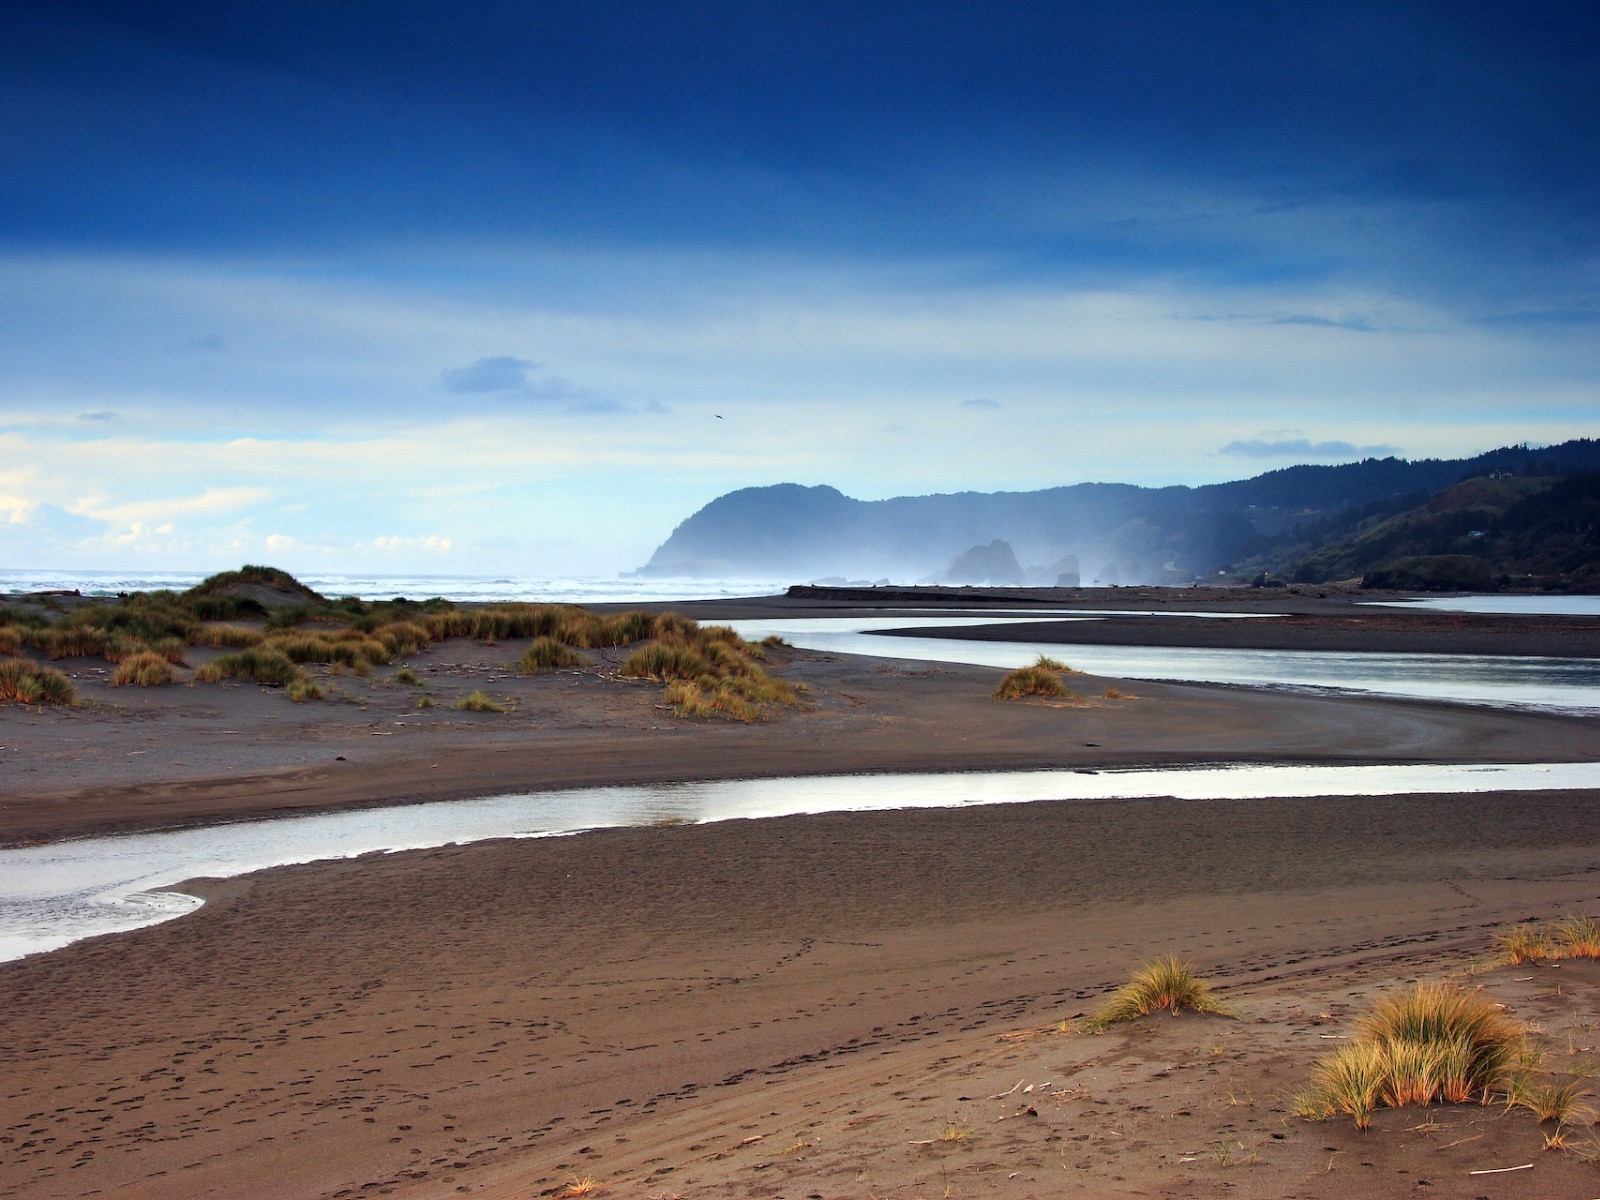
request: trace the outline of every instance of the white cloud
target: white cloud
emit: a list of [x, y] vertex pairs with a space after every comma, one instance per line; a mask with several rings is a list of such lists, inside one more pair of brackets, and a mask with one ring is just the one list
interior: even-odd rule
[[89, 496], [68, 507], [70, 512], [129, 527], [157, 522], [168, 523], [179, 517], [230, 512], [256, 505], [271, 498], [273, 492], [267, 488], [245, 486], [223, 487], [206, 486], [196, 495], [173, 499], [168, 498], [116, 503], [101, 495]]
[[[105, 553], [107, 527], [150, 553], [309, 556], [349, 564], [450, 560], [502, 567], [480, 547], [506, 538], [550, 556], [523, 565], [573, 573], [634, 567], [697, 505], [736, 487], [788, 480], [831, 483], [864, 498], [917, 492], [1047, 486], [1089, 478], [1146, 483], [1205, 482], [1261, 469], [1274, 456], [1404, 448], [1416, 455], [1461, 455], [1499, 444], [1592, 434], [1600, 380], [1587, 340], [1569, 330], [1468, 327], [1448, 313], [1339, 285], [1192, 290], [1160, 284], [1121, 289], [969, 282], [960, 263], [873, 268], [752, 258], [632, 255], [608, 261], [489, 246], [503, 278], [521, 271], [542, 285], [463, 295], [403, 280], [385, 285], [268, 276], [247, 264], [0, 258], [0, 294], [31, 297], [0, 323], [0, 462], [28, 465], [26, 475], [0, 473], [0, 528], [43, 530], [44, 505], [98, 524], [51, 526], [50, 557]], [[226, 328], [225, 352], [195, 353], [191, 335]], [[550, 528], [582, 530], [568, 549], [544, 541]], [[474, 387], [442, 394], [456, 372], [476, 372]], [[1004, 421], [977, 419], [990, 405], [1004, 407]], [[104, 318], [85, 326], [86, 305]]]
[[454, 546], [451, 538], [430, 535], [422, 537], [379, 536], [371, 540], [372, 547], [385, 552], [419, 550], [430, 553], [449, 554]]

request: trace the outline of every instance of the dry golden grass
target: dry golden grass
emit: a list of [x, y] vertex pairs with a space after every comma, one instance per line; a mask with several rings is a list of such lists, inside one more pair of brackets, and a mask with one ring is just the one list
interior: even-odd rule
[[28, 641], [52, 660], [74, 657], [100, 657], [106, 649], [109, 638], [104, 630], [83, 625], [60, 622], [54, 625], [41, 627], [31, 631]]
[[110, 686], [125, 686], [129, 685], [145, 687], [172, 684], [176, 682], [176, 675], [170, 662], [160, 654], [146, 651], [130, 655], [122, 660], [109, 679]]
[[1232, 1011], [1215, 996], [1209, 983], [1194, 973], [1193, 969], [1172, 955], [1151, 960], [1138, 968], [1129, 982], [1116, 992], [1110, 1000], [1092, 1015], [1086, 1026], [1092, 1030], [1101, 1030], [1113, 1023], [1130, 1020], [1164, 1010], [1176, 1015], [1183, 1010], [1232, 1016]]
[[752, 657], [754, 647], [742, 641], [732, 629], [724, 626], [701, 626], [676, 614], [668, 613], [652, 619], [653, 639], [627, 656], [618, 672], [621, 677], [648, 679], [668, 684], [664, 698], [676, 716], [695, 718], [728, 718], [747, 722], [768, 715], [774, 708], [795, 705], [800, 699], [794, 687], [768, 674]]
[[1034, 696], [1057, 697], [1072, 697], [1076, 694], [1067, 688], [1061, 677], [1062, 673], [1071, 673], [1070, 668], [1051, 658], [1041, 655], [1035, 663], [1009, 672], [990, 696], [996, 700], [1011, 700]]
[[511, 706], [498, 702], [481, 690], [475, 690], [458, 699], [453, 707], [458, 710], [471, 712], [505, 714], [511, 711]]
[[1507, 1105], [1524, 1108], [1533, 1113], [1541, 1123], [1553, 1122], [1561, 1126], [1577, 1124], [1594, 1124], [1595, 1111], [1581, 1102], [1592, 1093], [1586, 1087], [1587, 1080], [1581, 1077], [1570, 1077], [1563, 1083], [1540, 1081], [1524, 1075], [1514, 1079], [1507, 1091]]
[[217, 648], [238, 649], [258, 645], [265, 639], [265, 635], [259, 631], [241, 626], [223, 624], [206, 626], [197, 634], [192, 644]]
[[520, 673], [529, 674], [586, 665], [587, 659], [569, 646], [551, 637], [542, 636], [534, 639], [519, 658], [517, 665]]
[[1524, 924], [1497, 936], [1495, 940], [1511, 964], [1516, 965], [1545, 962], [1554, 956], [1555, 948], [1550, 933], [1537, 925]]
[[1600, 923], [1592, 917], [1584, 915], [1575, 915], [1563, 919], [1555, 926], [1554, 937], [1560, 958], [1600, 958]]
[[1525, 923], [1496, 936], [1495, 940], [1508, 962], [1514, 965], [1544, 962], [1568, 958], [1600, 958], [1600, 922], [1588, 915], [1575, 914], [1546, 925]]
[[30, 705], [45, 704], [70, 706], [76, 703], [75, 690], [70, 680], [61, 672], [53, 668], [38, 666], [22, 658], [0, 658], [0, 701], [8, 700]]
[[20, 654], [23, 643], [23, 631], [19, 628], [12, 626], [0, 626], [0, 654], [11, 655]]
[[1377, 1106], [1400, 1107], [1410, 1104], [1462, 1103], [1485, 1098], [1510, 1086], [1526, 1044], [1523, 1032], [1477, 990], [1467, 990], [1452, 982], [1421, 983], [1379, 1001], [1358, 1024], [1359, 1039], [1318, 1063], [1309, 1089], [1295, 1100], [1296, 1112], [1309, 1119], [1322, 1119], [1343, 1113], [1352, 1116], [1359, 1128], [1366, 1128]]
[[194, 675], [195, 681], [210, 683], [229, 678], [248, 678], [266, 686], [284, 686], [307, 677], [297, 664], [275, 646], [264, 644], [221, 655], [198, 668]]
[[692, 680], [713, 674], [713, 664], [697, 647], [681, 641], [651, 641], [628, 656], [622, 664], [618, 674], [625, 678], [642, 678], [665, 682], [676, 680]]

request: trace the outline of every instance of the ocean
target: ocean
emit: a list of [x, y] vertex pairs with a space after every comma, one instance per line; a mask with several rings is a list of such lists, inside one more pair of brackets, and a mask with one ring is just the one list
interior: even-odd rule
[[[783, 592], [794, 580], [565, 577], [546, 577], [513, 575], [323, 574], [296, 574], [302, 582], [330, 598], [352, 595], [368, 600], [439, 597], [460, 602], [531, 601], [573, 603], [639, 602], [770, 595]], [[0, 569], [0, 594], [72, 589], [87, 595], [115, 595], [122, 592], [187, 589], [212, 572], [166, 572]]]

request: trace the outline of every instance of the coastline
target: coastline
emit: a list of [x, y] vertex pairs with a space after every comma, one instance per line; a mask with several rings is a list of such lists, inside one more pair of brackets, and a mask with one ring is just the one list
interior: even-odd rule
[[[512, 669], [518, 646], [455, 640], [408, 658], [425, 684], [399, 687], [384, 674], [333, 679], [338, 700], [295, 706], [274, 690], [236, 683], [143, 689], [106, 687], [107, 669], [97, 660], [62, 660], [85, 700], [76, 710], [0, 708], [0, 846], [254, 817], [581, 786], [883, 771], [949, 771], [1044, 767], [1157, 766], [1196, 761], [1353, 762], [1550, 761], [1593, 757], [1587, 718], [1407, 700], [1075, 676], [1072, 684], [1087, 700], [1069, 714], [1045, 705], [991, 703], [998, 669], [798, 651], [781, 651], [778, 672], [806, 689], [802, 707], [752, 724], [679, 720], [661, 709], [656, 687], [568, 671], [527, 679]], [[1132, 588], [1071, 593], [1075, 605], [1148, 609], [1162, 603], [1185, 609], [1297, 613], [1261, 621], [1128, 617], [1055, 626], [1060, 635], [1081, 640], [1152, 639], [1202, 647], [1272, 637], [1304, 650], [1330, 622], [1367, 649], [1424, 627], [1430, 644], [1445, 630], [1518, 624], [1517, 647], [1557, 655], [1600, 635], [1600, 618], [1469, 618], [1372, 607], [1338, 595]], [[712, 622], [742, 618], [935, 611], [926, 595], [905, 609], [861, 610], [847, 590], [840, 596], [784, 596], [652, 605]], [[468, 687], [485, 687], [516, 705], [504, 716], [453, 712], [448, 699]], [[962, 638], [1046, 640], [1052, 626], [964, 626]], [[990, 601], [986, 589], [943, 589], [958, 606]], [[599, 669], [614, 671], [619, 655], [601, 651]], [[423, 695], [441, 703], [419, 712]]]
[[[1576, 1052], [1592, 1038], [1580, 1017], [1600, 1005], [1600, 965], [1484, 970], [1498, 930], [1600, 906], [1600, 790], [1250, 801], [1081, 800], [774, 817], [382, 853], [176, 885], [206, 902], [184, 918], [0, 965], [0, 1051], [18, 1068], [0, 1092], [0, 1196], [258, 1197], [265, 1178], [284, 1196], [554, 1196], [589, 1178], [606, 1194], [643, 1197], [1212, 1196], [1350, 1199], [1406, 1191], [1423, 1178], [1436, 1198], [1485, 1195], [1473, 1169], [1536, 1165], [1496, 1179], [1495, 1197], [1578, 1195], [1594, 1170], [1576, 1156], [1540, 1154], [1537, 1122], [1487, 1109], [1382, 1113], [1370, 1134], [1290, 1118], [1291, 1094], [1370, 999], [1403, 981], [1467, 969], [1500, 1001]], [[256, 686], [95, 690], [82, 710], [7, 714], [7, 741], [35, 752], [0, 788], [0, 838], [7, 843], [589, 784], [861, 772], [1284, 763], [1593, 761], [1593, 719], [1427, 702], [1075, 677], [1082, 705], [990, 701], [1000, 670], [786, 650], [776, 671], [807, 688], [803, 707], [753, 725], [675, 721], [653, 688], [567, 673], [522, 680], [507, 671], [518, 647], [450, 642], [414, 658], [433, 695], [482, 685], [516, 697], [507, 716], [414, 710], [415, 689], [344, 677], [349, 701], [308, 707]], [[1093, 1038], [1071, 1027], [1143, 957], [1180, 953], [1216, 982], [1242, 1019], [1152, 1019]], [[746, 614], [744, 601], [675, 605], [706, 621]]]
[[[1537, 1147], [1538, 1124], [1493, 1115], [1468, 1152], [1440, 1149], [1453, 1136], [1406, 1133], [1417, 1117], [1396, 1111], [1363, 1138], [1345, 1123], [1307, 1124], [1286, 1119], [1287, 1094], [1367, 997], [1398, 981], [1469, 964], [1509, 922], [1595, 904], [1600, 794], [1591, 792], [1305, 801], [1113, 801], [817, 815], [480, 844], [286, 868], [238, 879], [187, 884], [208, 902], [185, 919], [0, 966], [10, 1005], [0, 1020], [0, 1042], [20, 1069], [0, 1098], [0, 1127], [19, 1139], [0, 1171], [0, 1194], [63, 1197], [101, 1186], [130, 1196], [257, 1195], [268, 1176], [287, 1194], [556, 1195], [571, 1179], [597, 1178], [615, 1195], [916, 1195], [953, 1178], [956, 1195], [1374, 1195], [1428, 1177], [1433, 1196], [1481, 1195], [1467, 1169], [1510, 1164]], [[1142, 956], [1180, 952], [1217, 982], [1245, 1019], [1157, 1019], [1095, 1038], [1054, 1028], [1090, 1009]], [[1574, 963], [1529, 985], [1526, 969], [1481, 977], [1552, 1027], [1600, 988], [1593, 964]], [[1544, 1156], [1527, 1187], [1494, 1195], [1569, 1195], [1593, 1169], [1570, 1156]], [[1233, 1137], [1259, 1155], [1251, 1171], [1224, 1170], [1207, 1151]], [[973, 1130], [971, 1144], [932, 1154], [915, 1145], [954, 1120]], [[1054, 1084], [1030, 1117], [998, 1095], [1019, 1082]], [[1437, 1118], [1457, 1126], [1492, 1112], [1475, 1108]], [[1329, 1145], [1351, 1169], [1325, 1171]]]

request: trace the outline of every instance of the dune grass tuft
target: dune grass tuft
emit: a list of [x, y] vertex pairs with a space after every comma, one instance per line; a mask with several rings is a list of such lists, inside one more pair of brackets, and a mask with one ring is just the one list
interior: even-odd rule
[[38, 628], [32, 631], [27, 639], [33, 646], [42, 651], [52, 660], [74, 657], [98, 657], [106, 651], [109, 637], [103, 629], [63, 621], [55, 624]]
[[1296, 1112], [1312, 1120], [1341, 1114], [1351, 1115], [1359, 1128], [1366, 1128], [1374, 1108], [1436, 1103], [1464, 1103], [1506, 1089], [1514, 1078], [1526, 1044], [1522, 1031], [1478, 990], [1467, 990], [1452, 982], [1423, 983], [1380, 1000], [1358, 1024], [1358, 1040], [1317, 1064], [1310, 1088], [1295, 1101]]
[[458, 710], [465, 711], [504, 714], [511, 711], [511, 706], [496, 701], [480, 689], [458, 698], [453, 707]]
[[1061, 679], [1061, 674], [1071, 670], [1057, 661], [1041, 655], [1035, 663], [1009, 672], [990, 697], [996, 700], [1012, 700], [1030, 696], [1069, 697], [1074, 695]]
[[1196, 974], [1190, 966], [1172, 955], [1151, 960], [1138, 968], [1129, 982], [1117, 991], [1110, 1000], [1091, 1016], [1087, 1026], [1093, 1030], [1102, 1030], [1113, 1023], [1130, 1020], [1166, 1009], [1175, 1016], [1183, 1010], [1232, 1016], [1232, 1010], [1215, 997], [1210, 984]]
[[684, 641], [651, 641], [629, 655], [622, 664], [618, 674], [625, 678], [643, 678], [666, 682], [677, 680], [693, 680], [713, 673], [712, 664], [698, 648]]
[[205, 626], [194, 638], [193, 644], [217, 648], [240, 649], [260, 644], [266, 638], [262, 632], [245, 627], [227, 624]]
[[1600, 921], [1589, 915], [1575, 914], [1546, 925], [1525, 923], [1498, 935], [1495, 940], [1505, 956], [1505, 960], [1514, 965], [1544, 962], [1568, 958], [1600, 959]]
[[177, 678], [172, 665], [163, 655], [150, 651], [142, 651], [123, 658], [109, 679], [110, 686], [124, 686], [129, 685], [145, 687], [165, 685], [175, 683]]
[[43, 704], [72, 706], [76, 703], [75, 690], [70, 680], [61, 672], [53, 668], [40, 666], [21, 658], [0, 658], [0, 701], [8, 700], [30, 705]]
[[307, 678], [300, 667], [279, 648], [269, 645], [260, 645], [221, 655], [197, 669], [194, 677], [197, 681], [209, 683], [229, 678], [248, 678], [267, 686], [283, 686]]
[[619, 668], [620, 677], [656, 680], [668, 684], [664, 698], [676, 716], [706, 719], [720, 717], [750, 722], [768, 714], [773, 708], [794, 705], [800, 700], [794, 687], [768, 674], [752, 657], [753, 647], [742, 641], [732, 629], [724, 626], [704, 626], [669, 612], [653, 619], [654, 638], [628, 656]]
[[1507, 1093], [1507, 1101], [1510, 1106], [1525, 1108], [1536, 1116], [1541, 1123], [1553, 1122], [1559, 1125], [1593, 1123], [1595, 1114], [1591, 1108], [1581, 1102], [1590, 1094], [1585, 1085], [1587, 1081], [1580, 1077], [1570, 1077], [1563, 1083], [1537, 1081], [1525, 1075], [1514, 1080]]
[[1321, 1120], [1340, 1113], [1352, 1116], [1357, 1129], [1365, 1130], [1369, 1126], [1372, 1112], [1378, 1107], [1388, 1071], [1388, 1063], [1382, 1048], [1368, 1043], [1355, 1043], [1341, 1048], [1319, 1062], [1314, 1069], [1311, 1087], [1295, 1099], [1293, 1107], [1296, 1114], [1310, 1120]]
[[0, 626], [0, 654], [9, 655], [19, 655], [23, 645], [23, 630], [14, 626]]
[[302, 674], [299, 678], [293, 679], [287, 684], [286, 693], [291, 701], [298, 703], [324, 699], [324, 694], [321, 688], [309, 677]]
[[542, 636], [534, 639], [518, 659], [517, 666], [521, 673], [530, 674], [585, 665], [588, 660], [571, 647], [549, 636]]
[[1554, 932], [1554, 938], [1560, 957], [1571, 958], [1600, 958], [1600, 922], [1587, 915], [1574, 915], [1557, 922]]
[[1556, 949], [1550, 931], [1529, 922], [1497, 936], [1495, 940], [1512, 965], [1546, 962], [1554, 956]]

